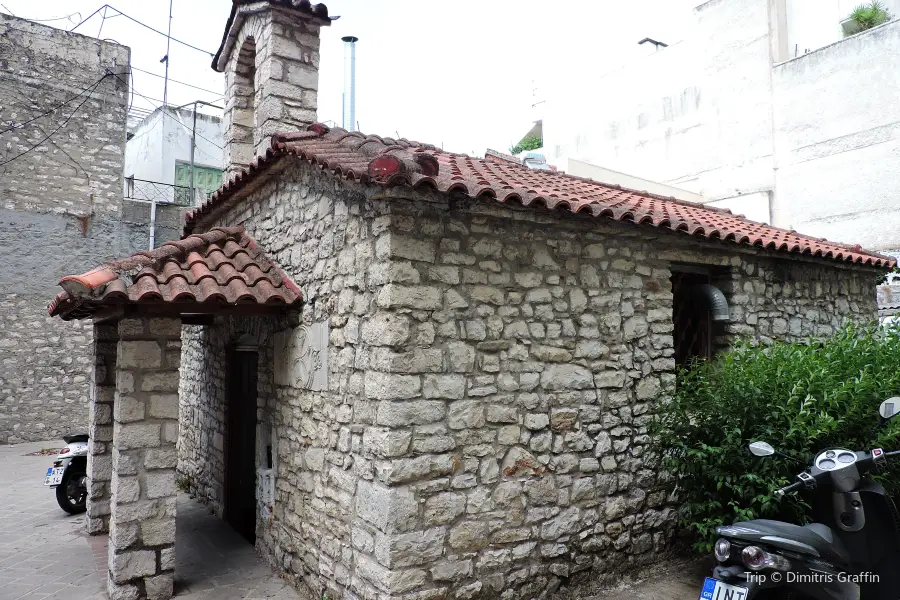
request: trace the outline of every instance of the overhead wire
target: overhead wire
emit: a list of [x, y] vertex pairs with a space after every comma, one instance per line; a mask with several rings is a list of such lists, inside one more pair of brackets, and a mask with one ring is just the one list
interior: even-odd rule
[[81, 25], [105, 8], [111, 9], [120, 15], [132, 21], [137, 24], [165, 37], [169, 38], [173, 41], [187, 47], [204, 53], [212, 57], [216, 54], [170, 36], [163, 32], [124, 13], [115, 7], [108, 4], [104, 4], [93, 13], [86, 19], [83, 20], [69, 31], [74, 31]]
[[[64, 20], [70, 20], [71, 23], [71, 17], [78, 15], [80, 19], [81, 13], [79, 12], [74, 12], [74, 13], [61, 17], [48, 18], [42, 19], [38, 19], [22, 17], [18, 17], [29, 21], [36, 22], [50, 22]], [[13, 17], [12, 13], [9, 8], [2, 4], [0, 6], [6, 9]]]
[[[189, 130], [192, 130], [186, 124], [164, 109], [162, 113]], [[218, 148], [224, 151], [224, 147], [220, 145], [199, 133], [195, 132], [198, 137]], [[160, 108], [160, 106], [153, 103], [151, 99], [136, 90], [132, 88], [134, 93], [151, 103], [156, 108]], [[127, 84], [118, 74], [113, 73], [112, 75], [121, 81]]]
[[1, 134], [21, 128], [57, 110], [83, 95], [87, 90], [98, 84], [111, 75], [108, 73], [86, 88], [82, 90], [77, 94], [71, 97], [49, 109], [23, 122], [0, 131]]
[[[225, 96], [222, 93], [211, 90], [180, 81], [170, 78], [167, 80], [171, 83], [174, 83], [193, 88], [198, 90], [217, 95], [217, 97], [221, 97]], [[159, 78], [164, 78], [164, 76], [145, 70], [132, 66], [131, 69], [137, 71]]]
[[29, 153], [40, 146], [54, 135], [71, 120], [71, 119], [86, 102], [91, 99], [91, 95], [106, 77], [104, 76], [90, 89], [84, 99], [72, 112], [64, 121], [37, 143], [12, 158], [2, 162], [0, 162], [0, 167], [4, 166]]

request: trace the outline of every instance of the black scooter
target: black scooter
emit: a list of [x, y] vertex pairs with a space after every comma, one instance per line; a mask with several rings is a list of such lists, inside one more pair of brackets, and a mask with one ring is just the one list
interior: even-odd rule
[[[816, 522], [802, 526], [773, 520], [750, 520], [716, 528], [721, 537], [713, 547], [717, 564], [711, 577], [706, 578], [699, 600], [900, 600], [900, 513], [882, 486], [867, 476], [900, 456], [900, 451], [886, 452], [881, 449], [858, 451], [836, 448], [823, 450], [814, 459], [811, 468], [797, 476], [798, 481], [775, 492], [780, 495], [802, 490], [811, 491], [810, 502]], [[879, 410], [883, 424], [900, 413], [900, 398], [891, 398], [882, 403]], [[750, 451], [757, 456], [767, 456], [778, 453], [766, 442], [750, 443]]]

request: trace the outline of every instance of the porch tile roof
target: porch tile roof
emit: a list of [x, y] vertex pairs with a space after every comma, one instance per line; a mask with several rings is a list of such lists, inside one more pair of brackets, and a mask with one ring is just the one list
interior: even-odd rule
[[487, 201], [571, 212], [678, 232], [696, 237], [758, 247], [796, 256], [804, 255], [842, 262], [887, 269], [896, 265], [895, 259], [865, 250], [859, 246], [845, 245], [752, 221], [727, 210], [625, 188], [557, 172], [533, 170], [503, 161], [477, 158], [446, 152], [432, 145], [401, 139], [385, 138], [314, 124], [306, 132], [273, 135], [271, 148], [248, 168], [231, 179], [205, 203], [186, 218], [185, 234], [191, 233], [198, 224], [236, 201], [235, 194], [262, 176], [286, 156], [295, 156], [342, 177], [372, 184], [436, 189], [443, 192], [456, 192]]
[[302, 302], [301, 291], [257, 246], [241, 227], [217, 228], [202, 234], [190, 235], [179, 241], [168, 242], [153, 250], [140, 252], [125, 258], [108, 262], [84, 274], [64, 276], [58, 284], [64, 289], [49, 304], [48, 311], [51, 316], [59, 316], [66, 320], [85, 318], [104, 308], [130, 304], [174, 304], [191, 313], [200, 305], [207, 307], [242, 305], [290, 306]]

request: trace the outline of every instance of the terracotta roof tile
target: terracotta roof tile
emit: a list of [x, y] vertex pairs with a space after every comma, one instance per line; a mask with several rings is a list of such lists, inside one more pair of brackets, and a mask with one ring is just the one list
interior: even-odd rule
[[534, 170], [504, 161], [481, 159], [442, 151], [434, 146], [402, 139], [383, 138], [315, 124], [308, 131], [273, 136], [271, 149], [226, 183], [204, 204], [186, 217], [185, 234], [190, 234], [200, 222], [210, 222], [210, 217], [229, 206], [235, 193], [278, 164], [285, 155], [298, 157], [336, 175], [365, 183], [393, 186], [399, 185], [463, 193], [470, 197], [494, 202], [589, 214], [595, 217], [646, 225], [708, 239], [755, 246], [772, 250], [882, 268], [894, 267], [895, 259], [867, 251], [858, 246], [845, 245], [752, 221], [726, 210], [638, 191], [552, 171]]
[[286, 306], [301, 303], [301, 293], [295, 284], [259, 250], [255, 243], [240, 227], [214, 229], [201, 235], [191, 235], [181, 240], [167, 243], [156, 249], [137, 253], [127, 258], [108, 262], [84, 274], [63, 277], [59, 282], [63, 289], [48, 306], [49, 314], [67, 320], [84, 318], [106, 307], [134, 303], [181, 303], [189, 313], [196, 304], [215, 302], [228, 305], [249, 304]]

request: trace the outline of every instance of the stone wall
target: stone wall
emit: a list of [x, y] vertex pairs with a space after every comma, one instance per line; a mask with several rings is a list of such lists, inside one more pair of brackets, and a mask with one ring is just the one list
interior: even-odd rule
[[[210, 326], [184, 326], [182, 331], [183, 359], [180, 386], [180, 402], [179, 473], [184, 486], [201, 501], [208, 505], [220, 518], [224, 516], [225, 464], [225, 441], [227, 433], [227, 372], [229, 347], [244, 335], [248, 335], [258, 347], [257, 405], [259, 410], [260, 429], [264, 429], [263, 424], [271, 423], [271, 415], [275, 408], [272, 386], [272, 331], [278, 322], [260, 318], [219, 318]], [[264, 457], [263, 436], [257, 435], [257, 443], [260, 457]]]
[[[119, 73], [128, 72], [129, 48], [0, 14], [0, 163], [12, 161], [0, 166], [0, 253], [4, 258], [0, 273], [0, 443], [55, 439], [74, 431], [87, 432], [92, 331], [90, 324], [49, 319], [45, 309], [59, 288], [55, 285], [62, 275], [87, 271], [103, 261], [147, 247], [142, 229], [121, 222], [122, 167], [125, 139], [125, 115], [128, 99], [127, 78], [103, 77], [107, 69]], [[51, 110], [101, 81], [85, 103], [75, 110], [87, 96], [80, 97], [55, 110]]]
[[[272, 368], [271, 342], [264, 343], [267, 354], [260, 356], [260, 386], [272, 386], [270, 400], [260, 402], [259, 445], [263, 445], [267, 432], [274, 430], [275, 501], [271, 512], [258, 500], [257, 548], [270, 562], [299, 585], [340, 598], [347, 588], [367, 598], [376, 593], [376, 575], [355, 568], [364, 553], [352, 550], [351, 540], [360, 518], [357, 513], [357, 481], [373, 479], [373, 461], [364, 452], [364, 424], [374, 418], [373, 407], [363, 396], [364, 371], [354, 365], [356, 347], [364, 347], [359, 321], [370, 309], [374, 297], [365, 287], [370, 276], [384, 281], [389, 275], [383, 263], [375, 265], [375, 235], [387, 226], [387, 205], [368, 201], [360, 188], [339, 182], [305, 166], [292, 168], [277, 182], [271, 182], [223, 219], [222, 226], [241, 222], [267, 255], [276, 260], [302, 289], [305, 301], [302, 324], [328, 323], [333, 346], [328, 355], [328, 389], [316, 391], [272, 383], [262, 367]], [[179, 472], [195, 487], [199, 499], [212, 497], [211, 506], [221, 514], [223, 456], [220, 449], [228, 442], [225, 430], [223, 348], [241, 326], [217, 321], [213, 326], [185, 327], [182, 378], [182, 432], [179, 451]], [[286, 327], [272, 322], [273, 331]]]
[[[642, 463], [653, 404], [665, 397], [674, 380], [671, 268], [673, 262], [715, 266], [724, 274], [717, 278], [733, 307], [724, 342], [742, 335], [764, 340], [828, 334], [845, 319], [874, 318], [873, 272], [767, 254], [751, 248], [697, 242], [683, 235], [569, 215], [555, 215], [402, 190], [389, 191], [336, 180], [304, 165], [289, 167], [249, 196], [217, 224], [241, 224], [302, 288], [306, 302], [302, 322], [330, 324], [327, 390], [313, 392], [302, 385], [276, 385], [270, 411], [278, 440], [275, 507], [256, 544], [275, 566], [319, 593], [365, 597], [439, 597], [452, 589], [454, 597], [529, 598], [558, 588], [583, 572], [610, 573], [653, 560], [672, 530], [673, 513], [654, 473]], [[210, 342], [197, 331], [185, 345], [185, 368], [200, 370]], [[220, 381], [213, 375], [184, 374], [185, 379], [214, 389]], [[182, 411], [202, 421], [204, 409], [183, 400]]]

